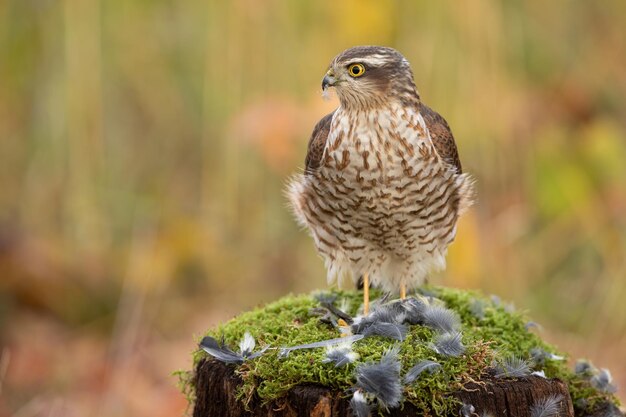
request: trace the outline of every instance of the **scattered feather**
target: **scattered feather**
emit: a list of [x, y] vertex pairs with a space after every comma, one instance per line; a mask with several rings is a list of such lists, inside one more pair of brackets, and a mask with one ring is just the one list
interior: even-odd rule
[[252, 353], [256, 343], [253, 337], [247, 332], [246, 332], [239, 345], [240, 349], [240, 352], [235, 352], [225, 345], [223, 341], [221, 345], [213, 338], [209, 336], [207, 336], [202, 339], [199, 345], [201, 349], [220, 361], [226, 363], [240, 364], [249, 359], [253, 359], [262, 355], [270, 346], [267, 346], [261, 350], [255, 353]]
[[499, 307], [502, 303], [502, 302], [499, 296], [495, 295], [491, 295], [490, 298], [493, 304], [497, 307]]
[[407, 328], [404, 324], [387, 323], [383, 322], [381, 323], [373, 323], [362, 330], [360, 334], [365, 336], [369, 336], [376, 335], [402, 341], [405, 339], [407, 332]]
[[349, 336], [310, 343], [289, 347], [284, 347], [280, 348], [279, 356], [282, 358], [287, 357], [291, 351], [305, 349], [317, 348], [324, 347], [346, 343], [352, 343], [356, 341], [360, 340], [365, 336], [361, 335], [353, 335]]
[[350, 406], [352, 410], [355, 417], [370, 417], [371, 415], [372, 407], [368, 402], [366, 398], [361, 391], [357, 390], [354, 393], [352, 398], [350, 402]]
[[554, 354], [543, 349], [538, 347], [530, 349], [530, 355], [533, 362], [540, 365], [544, 364], [547, 360], [551, 360], [560, 361], [565, 360], [565, 357], [558, 355]]
[[336, 327], [338, 326], [336, 317], [327, 309], [322, 307], [316, 307], [309, 310], [309, 315], [314, 316], [318, 316], [320, 322], [331, 325], [331, 326]]
[[597, 373], [597, 370], [590, 362], [586, 360], [581, 359], [577, 361], [575, 365], [574, 372], [578, 375], [586, 377], [590, 377], [596, 373]]
[[401, 302], [393, 302], [378, 306], [372, 310], [372, 311], [367, 317], [373, 321], [378, 322], [403, 323], [406, 317], [406, 313], [403, 307]]
[[447, 333], [455, 332], [459, 330], [461, 326], [460, 318], [455, 312], [445, 307], [435, 305], [426, 307], [423, 312], [423, 324], [435, 330]]
[[405, 323], [413, 325], [422, 323], [423, 319], [423, 313], [427, 306], [425, 303], [413, 297], [409, 297], [411, 298], [407, 298], [401, 302], [401, 306], [403, 307], [405, 315]]
[[322, 362], [325, 363], [334, 363], [336, 368], [342, 367], [354, 362], [358, 359], [359, 355], [352, 350], [352, 343], [349, 342], [338, 345], [330, 345], [326, 347], [326, 355]]
[[616, 405], [610, 402], [606, 402], [604, 406], [603, 408], [605, 408], [596, 414], [602, 417], [624, 417], [624, 415], [619, 409]]
[[498, 378], [508, 377], [511, 378], [518, 378], [527, 376], [531, 374], [531, 365], [529, 361], [523, 359], [513, 355], [505, 358], [495, 365], [495, 371], [496, 369], [495, 377]]
[[254, 349], [256, 344], [255, 340], [248, 331], [244, 335], [243, 339], [240, 341], [239, 345], [240, 351], [242, 356], [246, 357], [250, 355]]
[[344, 320], [346, 323], [350, 324], [353, 322], [353, 318], [351, 316], [340, 309], [336, 307], [332, 304], [324, 303], [325, 304], [321, 304], [326, 308], [333, 314], [340, 319]]
[[505, 311], [509, 312], [513, 312], [515, 311], [515, 307], [513, 303], [503, 303], [501, 299], [501, 298], [496, 295], [491, 295], [490, 298], [494, 306], [504, 308]]
[[407, 332], [407, 328], [403, 323], [406, 317], [406, 313], [400, 302], [396, 302], [377, 306], [371, 313], [366, 316], [356, 317], [353, 321], [349, 331], [353, 334], [361, 334], [366, 336], [377, 335], [392, 338], [400, 341], [404, 340]]
[[477, 318], [481, 320], [485, 319], [485, 308], [487, 307], [486, 302], [480, 299], [474, 299], [471, 303], [469, 309], [471, 314], [475, 316]]
[[475, 412], [475, 408], [473, 405], [469, 404], [463, 404], [459, 411], [459, 415], [462, 417], [471, 417]]
[[563, 399], [563, 395], [552, 395], [540, 400], [535, 402], [531, 407], [531, 417], [554, 417], [558, 416], [560, 409], [560, 404]]
[[530, 375], [537, 376], [538, 376], [545, 379], [546, 377], [544, 369], [539, 371], [535, 371]]
[[310, 316], [324, 316], [330, 313], [327, 308], [321, 307], [312, 307], [314, 308], [310, 308], [308, 312]]
[[416, 380], [420, 376], [422, 372], [427, 371], [431, 374], [441, 369], [441, 365], [435, 361], [429, 360], [422, 360], [412, 367], [406, 374], [404, 378], [405, 384], [409, 384]]
[[386, 352], [379, 362], [362, 364], [358, 366], [355, 371], [356, 379], [356, 386], [376, 398], [379, 403], [384, 407], [388, 409], [398, 407], [402, 397], [402, 387], [400, 379], [400, 370], [401, 366], [397, 356], [400, 349], [396, 347]]
[[[589, 406], [589, 400], [586, 398], [580, 398], [578, 399], [577, 399], [574, 405], [575, 408], [582, 409], [587, 409]], [[619, 416], [622, 417], [624, 416]]]
[[435, 341], [431, 344], [431, 348], [438, 353], [446, 356], [450, 356], [457, 357], [464, 353], [465, 349], [464, 345], [462, 343], [461, 338], [462, 336], [460, 332], [453, 332], [451, 333], [443, 333], [436, 336]]
[[612, 378], [611, 374], [609, 370], [602, 368], [597, 374], [593, 376], [590, 380], [591, 385], [598, 390], [607, 393], [615, 393], [617, 389], [612, 383]]
[[531, 330], [529, 329], [534, 328], [540, 331], [542, 330], [542, 326], [539, 324], [533, 321], [528, 321], [524, 326], [526, 330]]
[[199, 345], [202, 350], [203, 350], [218, 360], [225, 363], [229, 363], [240, 364], [244, 362], [243, 356], [233, 351], [224, 345], [220, 346], [216, 340], [209, 336], [205, 336], [201, 341]]
[[334, 304], [337, 298], [337, 294], [331, 293], [333, 292], [318, 292], [314, 294], [313, 293], [313, 298], [319, 302], [321, 304]]

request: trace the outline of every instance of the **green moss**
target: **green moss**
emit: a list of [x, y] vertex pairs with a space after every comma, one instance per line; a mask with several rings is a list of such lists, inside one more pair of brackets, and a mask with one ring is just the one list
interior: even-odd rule
[[[438, 287], [426, 287], [424, 291], [444, 301], [447, 307], [457, 312], [462, 320], [463, 343], [467, 348], [465, 354], [457, 358], [447, 357], [435, 353], [429, 346], [433, 339], [433, 331], [423, 326], [411, 326], [407, 337], [401, 344], [400, 356], [403, 374], [418, 361], [429, 358], [442, 364], [443, 372], [423, 375], [405, 389], [405, 399], [423, 410], [425, 415], [445, 413], [457, 406], [454, 399], [447, 395], [471, 380], [479, 380], [495, 358], [513, 355], [528, 359], [530, 350], [537, 347], [559, 355], [555, 348], [542, 341], [536, 334], [526, 329], [527, 318], [521, 312], [510, 312], [476, 292]], [[285, 297], [264, 307], [243, 314], [207, 333], [219, 340], [223, 337], [227, 345], [235, 348], [246, 332], [252, 333], [259, 346], [269, 345], [273, 347], [294, 346], [339, 337], [338, 330], [320, 322], [318, 317], [309, 314], [309, 310], [320, 305], [311, 295]], [[237, 369], [244, 382], [237, 396], [246, 403], [254, 392], [265, 402], [278, 399], [294, 386], [306, 383], [316, 383], [343, 391], [355, 384], [353, 376], [355, 364], [341, 368], [322, 363], [325, 352], [322, 348], [292, 351], [287, 358], [278, 358], [278, 349], [268, 351], [263, 356], [245, 363]], [[541, 368], [549, 378], [557, 377], [567, 382], [575, 405], [585, 398], [589, 408], [601, 401], [617, 401], [613, 396], [602, 394], [591, 388], [588, 382], [573, 374], [563, 361], [548, 360]], [[388, 348], [399, 342], [379, 337], [371, 337], [355, 342], [353, 348], [360, 356], [359, 362], [377, 361]], [[362, 292], [335, 291], [339, 303], [343, 302], [348, 305], [350, 314], [355, 314], [362, 299]], [[207, 354], [197, 350], [194, 354], [194, 366]], [[482, 318], [471, 312], [478, 302], [482, 307]]]
[[195, 402], [195, 392], [193, 388], [193, 373], [185, 370], [176, 370], [171, 375], [177, 379], [177, 386], [181, 392], [185, 397], [187, 401], [187, 408], [185, 411], [185, 415], [189, 415], [190, 406]]

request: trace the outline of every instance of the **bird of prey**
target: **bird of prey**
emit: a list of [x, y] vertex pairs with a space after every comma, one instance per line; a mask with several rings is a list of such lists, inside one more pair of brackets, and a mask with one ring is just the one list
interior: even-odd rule
[[405, 299], [407, 290], [421, 285], [430, 272], [444, 269], [447, 247], [455, 239], [457, 221], [461, 213], [472, 204], [473, 184], [471, 177], [463, 172], [452, 133], [445, 119], [423, 103], [417, 90], [408, 61], [394, 48], [376, 46], [358, 46], [345, 50], [333, 59], [322, 81], [322, 89], [335, 88], [340, 104], [336, 110], [322, 118], [314, 128], [308, 146], [303, 173], [295, 176], [288, 187], [288, 196], [298, 221], [309, 229], [317, 249], [325, 261], [329, 284], [350, 276], [353, 280], [363, 276], [364, 290], [364, 311], [368, 310], [370, 283]]

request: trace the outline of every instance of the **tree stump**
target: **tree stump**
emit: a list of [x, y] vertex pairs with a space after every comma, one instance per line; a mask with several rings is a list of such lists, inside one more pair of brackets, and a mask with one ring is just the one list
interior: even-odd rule
[[[269, 345], [305, 349], [311, 343], [334, 340], [338, 335], [337, 329], [324, 320], [329, 314], [339, 316], [326, 306], [326, 314], [318, 307], [323, 304], [318, 298], [306, 295], [284, 297], [266, 306], [236, 317], [208, 336], [206, 354], [194, 354], [194, 375], [184, 386], [195, 390], [194, 417], [301, 417], [345, 417], [353, 415], [350, 404], [353, 389], [358, 385], [366, 394], [370, 404], [388, 400], [396, 404], [401, 390], [418, 405], [405, 400], [399, 408], [388, 410], [384, 416], [421, 416], [436, 409], [450, 416], [532, 417], [534, 409], [552, 397], [550, 413], [534, 412], [535, 416], [556, 417], [553, 407], [560, 407], [557, 417], [625, 417], [616, 407], [617, 399], [609, 392], [614, 388], [606, 381], [605, 387], [599, 385], [601, 372], [588, 362], [586, 372], [574, 373], [559, 357], [558, 351], [527, 329], [525, 318], [478, 294], [444, 287], [428, 287], [429, 296], [437, 299], [449, 315], [457, 315], [460, 322], [456, 326], [471, 334], [465, 341], [463, 357], [452, 357], [439, 349], [441, 329], [423, 318], [413, 318], [414, 324], [392, 314], [398, 306], [391, 302], [380, 308], [396, 320], [391, 324], [407, 326], [405, 339], [401, 341], [379, 335], [361, 339], [355, 349], [358, 359], [354, 368], [333, 369], [325, 360], [329, 354], [313, 350], [280, 358], [275, 354], [261, 354]], [[567, 381], [531, 376], [516, 379], [494, 378], [499, 369], [507, 369], [506, 360], [532, 357], [538, 360], [531, 368], [552, 377], [560, 377]], [[434, 356], [447, 373], [438, 372], [424, 375], [411, 385], [403, 384], [397, 369], [400, 361], [406, 366], [429, 359]], [[245, 352], [255, 351], [254, 365], [242, 368], [252, 379], [243, 381], [237, 373], [238, 365], [226, 365], [213, 357], [230, 361], [232, 355], [243, 361]], [[393, 374], [393, 378], [380, 379], [379, 386], [364, 384], [364, 378], [372, 382], [377, 378], [376, 373], [365, 376], [364, 369], [376, 367], [381, 375], [386, 354], [391, 355], [385, 372]], [[432, 391], [436, 387], [450, 386], [450, 377], [463, 375], [464, 386], [442, 398]], [[351, 312], [362, 299], [362, 293], [345, 291], [337, 295]], [[264, 388], [262, 392], [271, 392], [280, 397], [267, 403], [258, 395], [256, 385], [262, 381]], [[236, 396], [241, 387], [246, 390], [246, 405]], [[291, 387], [291, 382], [298, 379], [317, 382]], [[261, 348], [255, 350], [252, 346], [253, 335], [259, 338]], [[225, 349], [239, 342], [239, 353]], [[401, 357], [393, 353], [394, 347], [405, 350]], [[427, 404], [433, 397], [438, 404]], [[379, 409], [374, 409], [372, 415], [379, 415]], [[384, 382], [395, 385], [381, 387]]]
[[[202, 359], [198, 364], [194, 380], [196, 399], [193, 413], [193, 417], [247, 417], [256, 416], [279, 417], [329, 417], [333, 416], [344, 417], [353, 416], [349, 404], [350, 397], [344, 392], [336, 391], [320, 385], [303, 385], [295, 387], [289, 391], [286, 397], [265, 405], [257, 398], [253, 397], [248, 412], [242, 402], [235, 398], [237, 388], [242, 382], [232, 367], [215, 360]], [[485, 412], [495, 417], [530, 417], [532, 404], [551, 395], [561, 395], [563, 399], [559, 413], [559, 417], [575, 417], [574, 410], [566, 384], [557, 379], [546, 379], [536, 376], [531, 376], [514, 380], [493, 379], [467, 384], [464, 389], [451, 394], [465, 404], [472, 404], [475, 408], [475, 416], [482, 416]], [[393, 417], [417, 416], [421, 413], [411, 404], [406, 402], [403, 407], [389, 411], [388, 416]], [[607, 409], [603, 408], [590, 417], [606, 415]], [[622, 415], [616, 409], [612, 415]]]

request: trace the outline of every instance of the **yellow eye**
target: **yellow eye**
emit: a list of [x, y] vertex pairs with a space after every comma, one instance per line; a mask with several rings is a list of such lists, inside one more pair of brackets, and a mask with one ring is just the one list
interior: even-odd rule
[[355, 64], [351, 64], [348, 68], [348, 72], [353, 78], [359, 77], [363, 75], [365, 71], [365, 68], [363, 64], [357, 64], [359, 63]]

